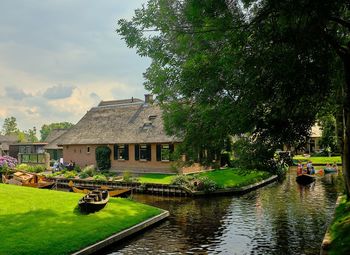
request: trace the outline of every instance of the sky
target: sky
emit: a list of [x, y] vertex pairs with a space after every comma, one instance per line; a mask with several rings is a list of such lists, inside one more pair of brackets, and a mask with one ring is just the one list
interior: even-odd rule
[[20, 130], [26, 130], [35, 126], [38, 132], [43, 124], [68, 121], [76, 124], [90, 108], [97, 105], [101, 100], [122, 99], [134, 97], [142, 99], [147, 92], [143, 86], [144, 79], [142, 74], [150, 64], [150, 60], [137, 55], [135, 49], [129, 49], [123, 40], [115, 31], [117, 27], [117, 20], [122, 18], [130, 19], [136, 8], [140, 8], [146, 0], [105, 0], [101, 1], [83, 0], [50, 0], [46, 1], [28, 0], [2, 1], [0, 11], [0, 126], [1, 129], [5, 117], [15, 116]]

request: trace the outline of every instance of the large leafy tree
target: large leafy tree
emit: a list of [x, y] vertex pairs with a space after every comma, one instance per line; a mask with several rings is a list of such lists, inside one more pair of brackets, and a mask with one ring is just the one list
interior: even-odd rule
[[17, 125], [17, 121], [15, 117], [12, 116], [10, 117], [5, 118], [2, 129], [2, 133], [5, 135], [12, 135], [17, 134], [19, 130]]
[[260, 139], [266, 146], [274, 147], [282, 143], [298, 143], [308, 136], [310, 128], [315, 122], [317, 114], [332, 97], [337, 110], [338, 132], [342, 146], [344, 175], [349, 191], [350, 185], [350, 153], [349, 148], [350, 126], [350, 36], [349, 2], [337, 0], [316, 1], [312, 0], [277, 1], [273, 0], [252, 1], [214, 0], [149, 0], [145, 6], [135, 11], [135, 16], [129, 21], [120, 19], [118, 31], [124, 38], [129, 47], [135, 47], [140, 55], [150, 57], [153, 61], [145, 73], [146, 82], [145, 87], [155, 93], [165, 109], [165, 118], [169, 132], [184, 136], [186, 145], [195, 145], [199, 148], [220, 148], [228, 135], [250, 132], [256, 141]]
[[44, 124], [41, 128], [40, 132], [41, 136], [41, 141], [45, 141], [45, 140], [49, 134], [50, 134], [53, 129], [65, 129], [69, 128], [73, 126], [73, 124], [68, 122], [60, 122], [58, 123]]

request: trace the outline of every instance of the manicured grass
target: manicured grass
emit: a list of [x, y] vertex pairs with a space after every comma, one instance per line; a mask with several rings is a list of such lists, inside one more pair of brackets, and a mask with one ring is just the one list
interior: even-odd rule
[[350, 254], [350, 234], [349, 236], [350, 230], [350, 201], [347, 202], [345, 197], [343, 197], [338, 207], [337, 207], [334, 219], [330, 227], [330, 233], [332, 242], [331, 243], [329, 253], [331, 255], [346, 255]]
[[341, 158], [340, 156], [326, 157], [310, 157], [308, 158], [301, 156], [298, 155], [298, 156], [293, 157], [293, 160], [296, 161], [301, 160], [303, 164], [304, 163], [308, 162], [309, 160], [312, 161], [313, 164], [322, 164], [326, 165], [328, 163], [333, 164], [335, 161], [337, 164], [341, 164]]
[[147, 173], [149, 174], [145, 174], [139, 177], [138, 178], [141, 183], [148, 183], [165, 184], [170, 184], [172, 180], [175, 176], [174, 174], [159, 174]]
[[262, 171], [258, 171], [246, 170], [234, 168], [230, 168], [228, 169], [223, 169], [206, 172], [204, 172], [197, 175], [201, 176], [205, 176], [214, 181], [222, 188], [227, 188], [240, 187], [252, 184], [261, 181], [270, 177], [271, 175], [270, 173]]
[[23, 187], [11, 185], [0, 184], [0, 254], [69, 254], [94, 243], [122, 230], [132, 226], [152, 217], [162, 212], [157, 208], [138, 203], [127, 199], [115, 198], [111, 198], [109, 202], [104, 209], [94, 214], [82, 215], [77, 208], [77, 204], [82, 195], [80, 194], [47, 190], [41, 190], [27, 187]]

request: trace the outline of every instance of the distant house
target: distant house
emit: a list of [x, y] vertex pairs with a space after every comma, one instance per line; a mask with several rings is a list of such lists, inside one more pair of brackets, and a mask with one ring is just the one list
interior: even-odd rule
[[151, 104], [152, 99], [152, 95], [145, 95], [145, 101], [134, 98], [125, 100], [103, 101], [96, 107], [90, 109], [77, 124], [60, 137], [59, 145], [63, 147], [63, 157], [65, 162], [72, 161], [81, 166], [92, 165], [96, 165], [95, 151], [98, 146], [105, 145], [111, 149], [111, 165], [112, 170], [121, 171], [144, 172], [171, 172], [171, 168], [170, 155], [174, 148], [182, 140], [176, 137], [166, 135], [163, 125], [162, 115], [162, 111], [159, 106], [155, 104]]
[[63, 147], [57, 145], [60, 143], [60, 139], [62, 135], [68, 131], [68, 129], [53, 129], [47, 137], [44, 142], [48, 143], [46, 144], [44, 148], [46, 152], [50, 154], [50, 159], [53, 160], [58, 160], [61, 158], [63, 158]]
[[9, 149], [11, 144], [15, 144], [16, 143], [18, 139], [16, 135], [0, 135], [0, 156], [9, 155]]

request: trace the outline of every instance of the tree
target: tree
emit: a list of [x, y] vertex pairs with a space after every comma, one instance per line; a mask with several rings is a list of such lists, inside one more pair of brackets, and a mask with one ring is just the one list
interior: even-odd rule
[[37, 142], [38, 140], [38, 138], [36, 136], [36, 131], [37, 133], [36, 127], [33, 127], [33, 129], [27, 129], [29, 130], [25, 132], [26, 137], [27, 141], [32, 142]]
[[50, 133], [53, 129], [65, 129], [69, 128], [73, 126], [73, 124], [68, 122], [62, 122], [58, 123], [44, 124], [41, 128], [40, 132], [41, 136], [41, 141], [45, 141], [45, 140]]
[[321, 148], [328, 149], [328, 147], [330, 151], [337, 151], [337, 147], [336, 128], [336, 122], [335, 117], [329, 114], [330, 115], [326, 115], [319, 118], [319, 123], [321, 127], [322, 132], [322, 136], [320, 140], [320, 145], [323, 147]]
[[2, 129], [2, 133], [5, 135], [17, 134], [19, 130], [17, 126], [17, 121], [15, 117], [12, 116], [10, 117], [5, 118]]
[[[168, 134], [181, 134], [185, 139], [185, 144], [195, 141], [202, 150], [219, 143], [221, 137], [248, 132], [252, 134], [254, 140], [261, 140], [264, 145], [272, 148], [283, 143], [294, 144], [304, 140], [309, 134], [311, 126], [315, 123], [317, 114], [329, 97], [336, 98], [338, 130], [342, 152], [344, 175], [348, 193], [350, 185], [350, 38], [349, 4], [339, 0], [326, 0], [321, 2], [313, 0], [277, 1], [269, 0], [257, 1], [245, 0], [240, 4], [231, 0], [188, 0], [184, 1], [150, 0], [147, 5], [135, 11], [135, 15], [130, 21], [120, 20], [118, 31], [124, 38], [129, 47], [135, 47], [140, 55], [150, 57], [153, 61], [144, 75], [146, 79], [145, 87], [157, 95], [157, 100], [166, 108], [164, 121], [175, 125], [168, 125]], [[215, 130], [215, 135], [202, 136], [209, 130]]]

